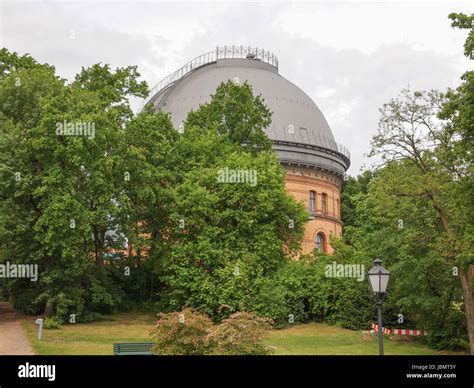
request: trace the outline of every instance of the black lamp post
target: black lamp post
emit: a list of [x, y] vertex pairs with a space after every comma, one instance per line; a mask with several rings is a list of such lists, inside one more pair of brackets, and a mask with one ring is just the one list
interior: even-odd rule
[[379, 345], [379, 355], [383, 355], [383, 344], [382, 321], [382, 306], [383, 300], [386, 295], [387, 289], [390, 273], [388, 270], [381, 266], [382, 261], [378, 258], [374, 260], [374, 266], [368, 272], [368, 278], [373, 292], [376, 298], [376, 304], [378, 311], [378, 323]]

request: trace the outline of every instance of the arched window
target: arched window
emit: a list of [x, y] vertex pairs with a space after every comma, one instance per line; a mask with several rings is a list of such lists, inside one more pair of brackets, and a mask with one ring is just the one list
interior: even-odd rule
[[315, 212], [316, 207], [315, 198], [315, 191], [310, 191], [310, 199], [309, 206], [310, 212]]
[[324, 253], [325, 251], [325, 238], [324, 234], [320, 232], [321, 233], [317, 233], [315, 240], [316, 248], [319, 253]]
[[340, 218], [340, 201], [341, 200], [337, 199], [337, 210], [336, 210], [337, 212], [336, 217], [339, 218]]
[[326, 193], [322, 193], [321, 204], [321, 210], [323, 214], [326, 214], [327, 212], [327, 195]]

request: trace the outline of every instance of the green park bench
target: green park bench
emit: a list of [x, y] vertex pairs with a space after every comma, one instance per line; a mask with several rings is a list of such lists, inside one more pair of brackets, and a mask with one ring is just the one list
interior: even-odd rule
[[113, 345], [114, 355], [152, 355], [151, 347], [155, 344], [151, 342], [144, 342], [140, 343], [114, 343]]

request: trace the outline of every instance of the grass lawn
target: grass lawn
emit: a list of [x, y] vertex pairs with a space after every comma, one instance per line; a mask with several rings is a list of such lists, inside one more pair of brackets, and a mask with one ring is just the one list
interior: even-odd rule
[[[266, 343], [274, 348], [274, 354], [279, 355], [378, 355], [378, 341], [376, 335], [365, 334], [360, 331], [355, 331], [319, 323], [307, 323], [309, 324], [295, 325], [279, 330], [274, 330], [270, 332]], [[415, 341], [398, 341], [384, 336], [384, 354], [389, 355], [434, 355], [463, 354], [453, 352], [433, 350]]]
[[35, 320], [32, 316], [22, 322], [27, 334], [27, 336], [36, 354], [43, 355], [109, 355], [113, 354], [113, 343], [120, 342], [150, 342], [152, 338], [148, 335], [154, 327], [157, 318], [152, 315], [134, 314], [121, 314], [119, 315], [111, 316], [112, 321], [104, 321], [85, 324], [74, 324], [64, 325], [61, 329], [53, 330], [43, 329], [43, 341], [37, 341], [37, 325], [33, 323]]
[[[27, 318], [23, 322], [29, 340], [36, 354], [45, 355], [113, 355], [112, 344], [116, 342], [142, 342], [151, 340], [149, 333], [153, 329], [156, 318], [152, 315], [134, 314], [115, 315], [111, 317], [112, 321], [107, 321], [83, 324], [64, 325], [62, 329], [56, 330], [43, 330], [43, 341], [37, 341], [37, 326], [33, 323], [35, 319], [31, 317]], [[266, 343], [274, 348], [274, 354], [279, 355], [378, 355], [378, 344], [375, 337], [359, 332], [318, 323], [297, 325], [270, 331]], [[450, 352], [439, 352], [415, 342], [404, 342], [385, 339], [384, 343], [386, 355], [426, 355], [461, 354]]]

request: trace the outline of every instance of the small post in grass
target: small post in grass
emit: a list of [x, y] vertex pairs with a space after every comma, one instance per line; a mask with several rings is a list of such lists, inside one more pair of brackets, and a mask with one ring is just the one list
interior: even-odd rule
[[39, 318], [37, 320], [36, 318], [35, 324], [39, 325], [38, 326], [38, 334], [37, 339], [41, 341], [42, 339], [43, 323], [43, 319]]

